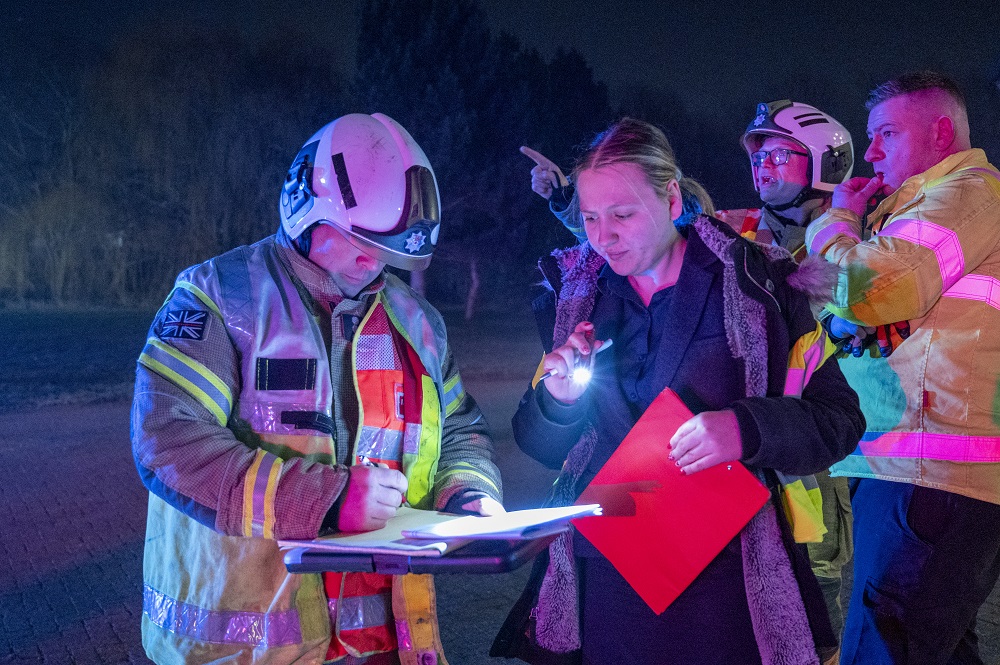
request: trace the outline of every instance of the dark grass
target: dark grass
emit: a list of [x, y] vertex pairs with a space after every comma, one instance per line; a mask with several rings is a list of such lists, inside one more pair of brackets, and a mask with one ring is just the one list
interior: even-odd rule
[[[0, 413], [59, 403], [86, 403], [118, 399], [131, 395], [136, 361], [143, 347], [149, 326], [155, 313], [151, 311], [18, 311], [0, 310]], [[526, 303], [523, 308], [508, 312], [482, 312], [470, 322], [464, 320], [460, 311], [445, 311], [450, 342], [463, 376], [487, 379], [513, 379], [531, 375], [541, 356], [541, 347]]]

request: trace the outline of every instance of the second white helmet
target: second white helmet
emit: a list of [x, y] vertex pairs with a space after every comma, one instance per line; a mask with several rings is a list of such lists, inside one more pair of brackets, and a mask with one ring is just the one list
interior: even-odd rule
[[812, 106], [787, 100], [780, 100], [775, 102], [757, 104], [757, 113], [746, 129], [741, 141], [748, 154], [759, 151], [764, 140], [769, 136], [790, 138], [804, 146], [810, 156], [810, 185], [813, 189], [825, 192], [832, 192], [836, 186], [851, 177], [854, 161], [853, 145], [850, 133], [842, 124], [827, 114]]
[[286, 233], [294, 240], [317, 222], [337, 226], [356, 247], [389, 265], [406, 270], [424, 269], [429, 264], [438, 240], [440, 225], [440, 200], [434, 172], [423, 150], [403, 127], [386, 115], [348, 114], [329, 123], [306, 142], [291, 165], [283, 185], [279, 205], [281, 223]]

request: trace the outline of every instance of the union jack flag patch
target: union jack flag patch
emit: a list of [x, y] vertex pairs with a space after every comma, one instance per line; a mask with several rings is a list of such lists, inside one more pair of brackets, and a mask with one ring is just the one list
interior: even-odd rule
[[166, 313], [160, 325], [158, 336], [162, 338], [178, 338], [199, 340], [203, 338], [208, 312], [196, 310], [173, 310]]

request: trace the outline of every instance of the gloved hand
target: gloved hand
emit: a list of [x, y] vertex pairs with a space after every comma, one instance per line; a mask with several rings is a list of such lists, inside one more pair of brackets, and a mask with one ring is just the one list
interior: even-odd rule
[[394, 516], [401, 503], [407, 488], [407, 478], [399, 471], [390, 468], [356, 465], [349, 468], [349, 479], [339, 509], [337, 525], [339, 532], [359, 532], [376, 530], [385, 526], [386, 522]]
[[880, 353], [881, 357], [888, 357], [894, 350], [892, 343], [892, 330], [895, 329], [897, 334], [901, 340], [906, 340], [910, 334], [910, 330], [908, 321], [901, 321], [891, 324], [882, 325], [876, 327], [876, 340]]
[[901, 340], [907, 339], [911, 333], [908, 322], [904, 321], [873, 327], [860, 326], [837, 316], [830, 316], [824, 321], [828, 331], [833, 338], [841, 340], [841, 350], [859, 358], [863, 353], [865, 348], [873, 342], [877, 344], [881, 357], [888, 357], [893, 352], [892, 337], [891, 333], [894, 328]]
[[484, 494], [473, 498], [462, 505], [462, 510], [472, 513], [478, 514], [482, 516], [489, 516], [505, 514], [506, 510], [500, 502]]

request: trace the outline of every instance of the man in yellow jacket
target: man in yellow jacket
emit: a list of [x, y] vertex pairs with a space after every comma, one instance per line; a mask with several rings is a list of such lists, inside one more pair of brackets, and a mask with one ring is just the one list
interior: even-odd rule
[[[835, 474], [852, 477], [855, 541], [854, 585], [844, 633], [842, 663], [980, 663], [974, 630], [975, 616], [1000, 574], [1000, 327], [1000, 175], [979, 149], [972, 149], [964, 97], [952, 80], [930, 71], [903, 75], [877, 87], [868, 97], [870, 146], [864, 156], [876, 172], [875, 178], [853, 178], [835, 189], [832, 208], [807, 228], [807, 249], [843, 268], [832, 306], [832, 331], [849, 335], [856, 325], [875, 327], [909, 321], [910, 335], [903, 340], [892, 327], [886, 335], [896, 350], [886, 357], [872, 357], [863, 381], [855, 384], [869, 428], [857, 451], [832, 469]], [[888, 196], [862, 222], [870, 198], [880, 192]]]

